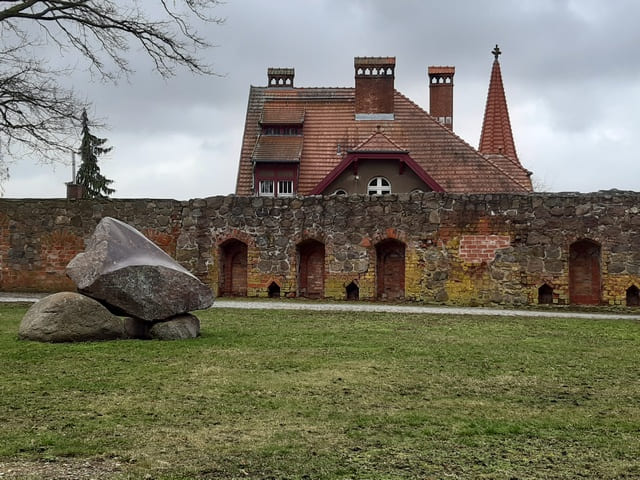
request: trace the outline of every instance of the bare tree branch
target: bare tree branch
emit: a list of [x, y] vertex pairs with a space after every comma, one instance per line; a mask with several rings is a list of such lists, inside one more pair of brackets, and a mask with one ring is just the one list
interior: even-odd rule
[[48, 161], [66, 160], [75, 140], [82, 110], [87, 106], [73, 92], [61, 86], [61, 79], [70, 73], [70, 68], [53, 68], [39, 53], [45, 45], [53, 43], [66, 55], [82, 59], [91, 71], [104, 81], [115, 81], [134, 72], [127, 56], [132, 47], [140, 48], [152, 61], [158, 74], [164, 77], [172, 77], [181, 68], [197, 74], [216, 75], [212, 68], [199, 57], [199, 52], [211, 46], [198, 32], [194, 24], [203, 22], [219, 24], [224, 20], [213, 15], [212, 11], [221, 1], [214, 0], [0, 0], [0, 185], [5, 155], [12, 156], [16, 151]]

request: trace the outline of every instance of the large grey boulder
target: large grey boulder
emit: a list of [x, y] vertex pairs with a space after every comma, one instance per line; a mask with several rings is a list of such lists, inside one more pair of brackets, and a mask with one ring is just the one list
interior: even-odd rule
[[145, 323], [139, 320], [118, 317], [109, 312], [102, 304], [95, 300], [75, 292], [61, 292], [46, 297], [32, 305], [23, 318], [19, 328], [19, 335], [20, 339], [47, 342], [70, 342], [104, 340], [131, 338], [139, 334], [147, 334], [137, 323]]
[[210, 288], [198, 279], [137, 230], [125, 223], [106, 216], [101, 221], [88, 241], [85, 252], [75, 256], [67, 266], [66, 273], [76, 284], [79, 291], [103, 302], [118, 312], [149, 321], [168, 318], [191, 311], [210, 307], [213, 302], [213, 294]]
[[149, 331], [149, 337], [153, 339], [162, 340], [178, 340], [194, 338], [200, 336], [200, 321], [195, 315], [189, 314], [182, 314], [175, 317], [165, 320], [154, 322]]

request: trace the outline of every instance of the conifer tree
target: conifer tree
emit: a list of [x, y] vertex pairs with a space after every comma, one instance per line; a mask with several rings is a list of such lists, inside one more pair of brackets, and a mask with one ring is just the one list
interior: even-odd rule
[[86, 109], [82, 114], [82, 142], [80, 147], [81, 165], [76, 176], [76, 183], [82, 185], [84, 189], [84, 196], [91, 198], [106, 198], [116, 191], [108, 186], [113, 183], [113, 180], [108, 179], [100, 173], [100, 168], [98, 165], [98, 156], [105, 154], [112, 150], [112, 147], [102, 147], [108, 140], [105, 138], [99, 138], [90, 133]]

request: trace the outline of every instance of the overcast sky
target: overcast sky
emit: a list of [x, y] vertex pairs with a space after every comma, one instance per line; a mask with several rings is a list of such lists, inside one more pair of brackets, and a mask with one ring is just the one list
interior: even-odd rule
[[[540, 190], [589, 192], [605, 189], [640, 190], [640, 53], [639, 2], [635, 0], [453, 0], [445, 1], [417, 0], [228, 0], [216, 10], [227, 22], [222, 26], [206, 25], [202, 33], [218, 46], [201, 54], [213, 64], [222, 77], [196, 77], [185, 71], [166, 81], [152, 73], [147, 59], [133, 51], [136, 74], [116, 86], [92, 82], [81, 69], [70, 80], [75, 91], [93, 103], [92, 116], [104, 118], [110, 128], [92, 132], [108, 139], [114, 151], [100, 159], [101, 173], [114, 180], [115, 198], [164, 198], [185, 199], [233, 193], [250, 85], [266, 86], [268, 67], [295, 67], [295, 86], [354, 87], [354, 56], [396, 56], [395, 88], [428, 111], [428, 86], [426, 70], [429, 65], [454, 65], [454, 132], [474, 147], [478, 146], [495, 43], [503, 51], [500, 61], [517, 152], [524, 167], [534, 172], [534, 181]], [[72, 172], [69, 165], [45, 166], [24, 160], [10, 165], [11, 178], [5, 185], [5, 197], [63, 197]]]

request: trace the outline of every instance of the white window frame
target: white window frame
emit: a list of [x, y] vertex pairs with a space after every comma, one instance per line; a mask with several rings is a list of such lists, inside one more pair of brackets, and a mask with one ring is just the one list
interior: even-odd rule
[[391, 183], [387, 178], [383, 177], [374, 177], [368, 182], [367, 191], [367, 195], [385, 195], [391, 193]]
[[282, 196], [284, 197], [289, 196], [293, 196], [294, 194], [294, 184], [293, 180], [278, 180], [278, 196]]
[[274, 184], [274, 180], [260, 180], [259, 184], [258, 193], [259, 196], [274, 196], [274, 189], [275, 185]]

